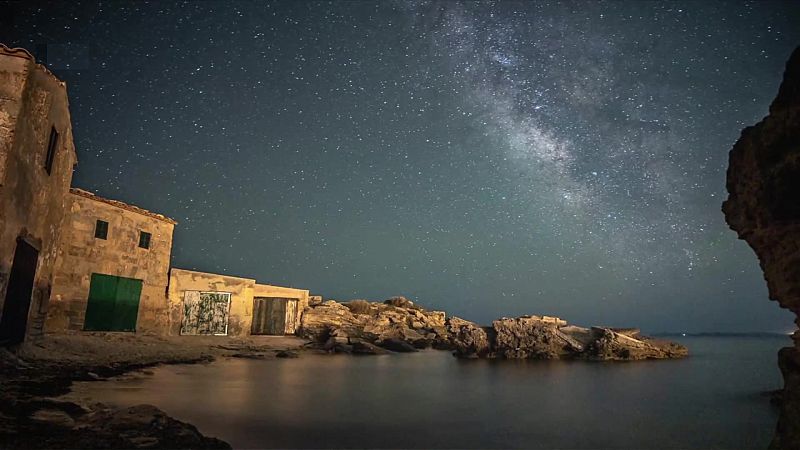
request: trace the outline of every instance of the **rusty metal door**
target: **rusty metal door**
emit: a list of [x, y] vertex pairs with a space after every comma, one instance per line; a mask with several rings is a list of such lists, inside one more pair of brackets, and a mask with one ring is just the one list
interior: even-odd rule
[[254, 298], [253, 315], [251, 334], [256, 335], [282, 335], [286, 334], [287, 324], [287, 304], [294, 300], [283, 298], [259, 297]]
[[228, 321], [231, 299], [231, 294], [223, 292], [212, 292], [184, 291], [184, 314], [181, 329], [181, 335], [227, 335]]

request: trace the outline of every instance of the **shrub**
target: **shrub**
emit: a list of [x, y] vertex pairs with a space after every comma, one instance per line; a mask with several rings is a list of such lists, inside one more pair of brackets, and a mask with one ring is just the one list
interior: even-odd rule
[[371, 309], [371, 305], [369, 301], [359, 299], [343, 303], [353, 314], [369, 314]]

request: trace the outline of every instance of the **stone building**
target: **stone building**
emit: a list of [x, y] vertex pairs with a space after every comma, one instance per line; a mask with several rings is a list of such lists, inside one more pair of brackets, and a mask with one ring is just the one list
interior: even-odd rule
[[58, 254], [47, 322], [47, 331], [79, 330], [94, 331], [134, 331], [148, 333], [167, 334], [170, 328], [169, 309], [166, 297], [173, 233], [176, 222], [171, 219], [122, 202], [106, 199], [73, 187], [67, 196], [67, 213]]
[[23, 49], [12, 49], [0, 44], [0, 311], [0, 342], [22, 342], [27, 336], [41, 334], [48, 304], [69, 188], [76, 159], [72, 133], [66, 86]]
[[20, 343], [28, 336], [40, 335], [44, 331], [122, 331], [155, 334], [221, 334], [239, 336], [294, 333], [310, 297], [306, 290], [258, 284], [256, 280], [169, 268], [175, 220], [122, 202], [103, 198], [79, 189], [70, 189], [76, 157], [65, 85], [23, 49], [12, 49], [0, 44], [0, 343]]
[[308, 291], [290, 288], [259, 284], [252, 279], [170, 268], [171, 247], [175, 221], [164, 216], [118, 201], [106, 199], [73, 187], [68, 194], [68, 209], [58, 253], [46, 329], [50, 331], [134, 331], [138, 333], [169, 335], [218, 335], [247, 336], [253, 334], [281, 335], [295, 333], [302, 311], [308, 304]]
[[236, 336], [293, 334], [297, 329], [302, 312], [309, 304], [309, 291], [291, 288], [258, 284], [256, 280], [173, 268], [170, 272], [168, 295], [173, 326], [172, 334], [192, 335], [199, 334], [211, 334]]

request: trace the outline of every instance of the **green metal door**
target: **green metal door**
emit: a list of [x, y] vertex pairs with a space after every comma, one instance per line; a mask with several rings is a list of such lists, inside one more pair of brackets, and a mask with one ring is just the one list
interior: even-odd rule
[[116, 331], [135, 331], [136, 327], [139, 308], [139, 304], [142, 286], [142, 280], [119, 277], [118, 281], [114, 309], [114, 319], [112, 323], [112, 329]]
[[141, 280], [94, 273], [92, 276], [88, 301], [84, 324], [84, 330], [91, 331], [135, 331], [138, 314], [138, 310], [142, 284]]

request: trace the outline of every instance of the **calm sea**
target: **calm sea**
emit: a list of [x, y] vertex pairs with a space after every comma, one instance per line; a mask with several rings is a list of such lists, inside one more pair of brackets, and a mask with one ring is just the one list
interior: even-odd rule
[[260, 361], [241, 359], [223, 360], [207, 365], [167, 366], [156, 369], [152, 375], [106, 382], [77, 383], [74, 394], [117, 405], [154, 404], [173, 416], [196, 425], [204, 434], [222, 438], [237, 448], [525, 448], [552, 449], [720, 449], [767, 448], [778, 414], [764, 393], [782, 386], [776, 360], [776, 350], [791, 343], [788, 337], [692, 337], [674, 338], [690, 348], [692, 356], [683, 360], [622, 363], [457, 360], [445, 352], [429, 351], [412, 354], [361, 357], [305, 355], [298, 359]]

